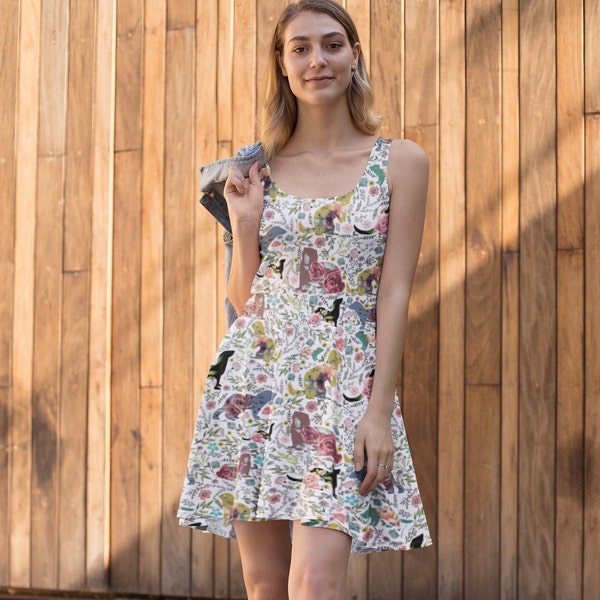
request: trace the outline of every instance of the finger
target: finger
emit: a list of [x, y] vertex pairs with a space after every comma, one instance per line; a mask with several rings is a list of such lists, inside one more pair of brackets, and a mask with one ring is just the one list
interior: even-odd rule
[[260, 178], [258, 172], [258, 161], [255, 161], [250, 168], [249, 173], [249, 178], [250, 184], [254, 185], [256, 184], [260, 184]]
[[363, 469], [364, 463], [364, 439], [361, 435], [357, 433], [355, 437], [354, 452], [353, 456], [354, 466], [355, 471], [359, 472]]
[[247, 182], [239, 168], [235, 166], [230, 167], [228, 179], [225, 186], [229, 185], [227, 184], [234, 186], [237, 192], [241, 194], [245, 193], [247, 186]]

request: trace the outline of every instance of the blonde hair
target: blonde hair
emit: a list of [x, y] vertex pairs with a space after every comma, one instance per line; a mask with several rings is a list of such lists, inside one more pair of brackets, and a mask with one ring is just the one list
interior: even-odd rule
[[[345, 31], [351, 46], [360, 41], [356, 27], [347, 11], [339, 4], [331, 0], [299, 0], [288, 5], [281, 15], [274, 32], [265, 73], [264, 89], [266, 101], [263, 110], [261, 140], [266, 156], [270, 158], [283, 147], [293, 133], [297, 119], [297, 103], [296, 98], [290, 88], [287, 78], [283, 75], [277, 58], [283, 51], [285, 30], [290, 22], [301, 12], [308, 11], [326, 14], [341, 24]], [[373, 111], [374, 98], [362, 51], [360, 49], [357, 67], [347, 91], [348, 105], [353, 123], [362, 132], [371, 135], [379, 128], [380, 119]]]

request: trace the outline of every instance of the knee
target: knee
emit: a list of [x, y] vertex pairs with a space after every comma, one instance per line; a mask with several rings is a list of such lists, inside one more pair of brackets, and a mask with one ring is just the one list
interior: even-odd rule
[[262, 570], [255, 570], [249, 573], [244, 572], [244, 579], [248, 600], [282, 600], [287, 598], [287, 586], [288, 588], [287, 574], [279, 574]]
[[295, 571], [291, 574], [289, 582], [289, 596], [291, 599], [334, 600], [344, 597], [345, 585], [345, 575], [325, 568], [317, 564], [311, 564]]

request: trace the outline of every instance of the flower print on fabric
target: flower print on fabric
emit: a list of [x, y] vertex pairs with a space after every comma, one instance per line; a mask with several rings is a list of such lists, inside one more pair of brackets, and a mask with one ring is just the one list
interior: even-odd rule
[[355, 429], [367, 406], [374, 378], [376, 339], [376, 301], [385, 248], [389, 213], [389, 196], [386, 172], [390, 141], [377, 139], [361, 179], [353, 190], [339, 197], [302, 198], [284, 194], [271, 177], [268, 165], [260, 171], [264, 192], [264, 207], [260, 228], [261, 263], [244, 310], [224, 337], [209, 371], [195, 430], [178, 516], [181, 524], [225, 536], [234, 537], [233, 520], [259, 521], [269, 519], [300, 520], [303, 524], [341, 530], [351, 536], [353, 553], [422, 547], [431, 543], [398, 401], [392, 417], [392, 433], [395, 445], [393, 469], [385, 480], [366, 497], [357, 492], [367, 470], [354, 472], [353, 457]]

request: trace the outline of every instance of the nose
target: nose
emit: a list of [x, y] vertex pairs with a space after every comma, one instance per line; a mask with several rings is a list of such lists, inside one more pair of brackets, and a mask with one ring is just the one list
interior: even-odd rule
[[319, 47], [316, 47], [313, 52], [311, 58], [311, 66], [314, 68], [318, 68], [326, 66], [327, 61], [322, 51]]

